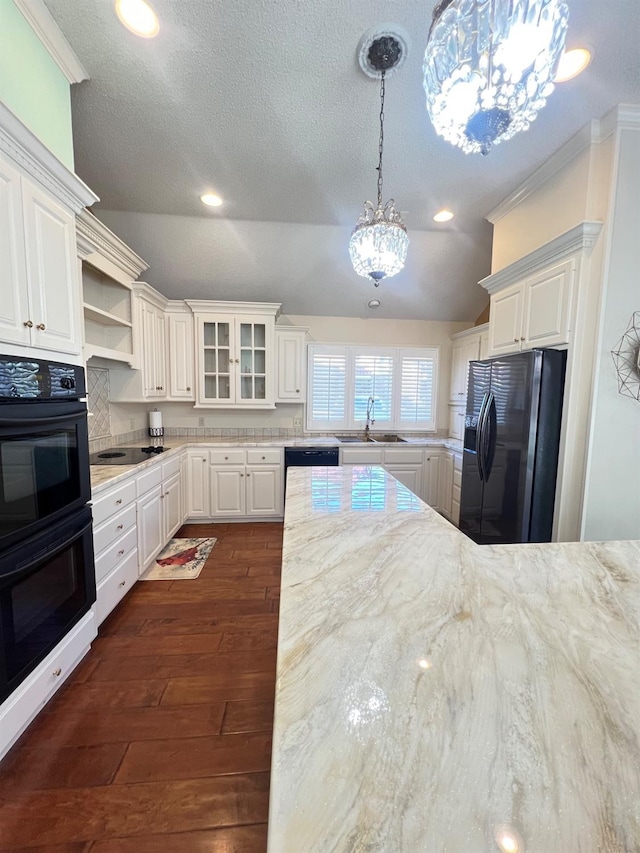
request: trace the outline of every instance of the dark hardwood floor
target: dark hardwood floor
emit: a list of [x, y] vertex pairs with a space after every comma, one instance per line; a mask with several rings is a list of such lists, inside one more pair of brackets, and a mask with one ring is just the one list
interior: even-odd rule
[[0, 850], [64, 853], [172, 853], [265, 853], [282, 538], [282, 523], [186, 525], [175, 536], [216, 536], [218, 540], [198, 580], [140, 582], [103, 624], [88, 656], [0, 764]]

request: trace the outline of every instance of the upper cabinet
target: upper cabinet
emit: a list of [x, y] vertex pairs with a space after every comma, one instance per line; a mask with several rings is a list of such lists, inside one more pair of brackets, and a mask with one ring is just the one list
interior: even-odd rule
[[469, 362], [486, 356], [488, 329], [488, 323], [452, 335], [452, 363], [449, 408], [449, 437], [459, 439], [463, 438], [469, 368]]
[[275, 319], [280, 307], [277, 303], [235, 303], [187, 300], [194, 313], [196, 346], [196, 406], [214, 408], [273, 408], [275, 404]]
[[277, 371], [276, 403], [299, 403], [305, 401], [306, 370], [306, 342], [308, 328], [288, 326], [275, 326]]
[[528, 277], [492, 292], [489, 334], [489, 355], [493, 356], [533, 348], [563, 345], [569, 343], [571, 297], [574, 284], [576, 265], [573, 258], [543, 269]]
[[96, 196], [56, 158], [0, 103], [0, 280], [3, 284], [0, 302], [0, 340], [6, 353], [22, 354], [25, 348], [32, 348], [53, 359], [60, 353], [67, 360], [80, 361], [82, 342], [80, 285], [76, 257], [75, 213], [85, 205], [96, 201]]
[[78, 256], [81, 260], [84, 326], [84, 361], [94, 358], [105, 359], [115, 362], [123, 362], [135, 367], [138, 363], [138, 354], [135, 350], [133, 324], [132, 283], [148, 265], [89, 211], [83, 211], [78, 216], [76, 222]]

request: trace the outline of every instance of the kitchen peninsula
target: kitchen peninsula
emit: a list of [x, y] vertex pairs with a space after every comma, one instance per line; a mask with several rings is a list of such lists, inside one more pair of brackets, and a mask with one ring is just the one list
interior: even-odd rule
[[640, 542], [477, 546], [379, 467], [290, 469], [287, 487], [268, 848], [271, 853], [345, 851], [450, 853], [496, 851], [615, 853], [640, 849], [640, 696], [636, 687], [640, 673]]

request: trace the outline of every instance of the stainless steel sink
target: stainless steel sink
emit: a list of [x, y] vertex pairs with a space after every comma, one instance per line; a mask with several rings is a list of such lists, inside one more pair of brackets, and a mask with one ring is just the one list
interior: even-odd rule
[[370, 437], [360, 436], [352, 436], [354, 435], [344, 436], [336, 435], [335, 438], [342, 443], [362, 443], [371, 442], [375, 440]]
[[393, 434], [389, 434], [385, 435], [377, 435], [373, 436], [370, 440], [374, 442], [401, 443], [405, 443], [405, 439], [397, 435]]

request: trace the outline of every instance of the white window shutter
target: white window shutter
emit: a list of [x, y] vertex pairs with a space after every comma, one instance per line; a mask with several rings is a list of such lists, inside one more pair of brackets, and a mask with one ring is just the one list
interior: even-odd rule
[[345, 428], [345, 402], [347, 357], [345, 348], [318, 346], [310, 345], [309, 350], [309, 391], [307, 424], [309, 429], [330, 429]]
[[438, 351], [434, 349], [411, 353], [405, 350], [400, 352], [401, 395], [398, 427], [405, 429], [412, 428], [430, 430], [436, 430], [436, 416]]
[[370, 397], [374, 397], [373, 416], [378, 427], [384, 424], [391, 425], [393, 416], [393, 380], [395, 352], [385, 355], [372, 351], [356, 350], [354, 357], [354, 395], [352, 411], [353, 420], [357, 424], [366, 422], [367, 409]]

